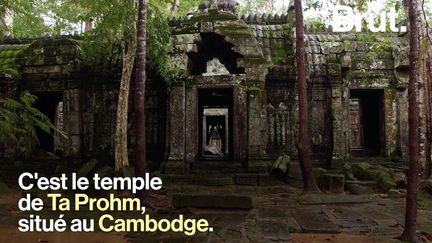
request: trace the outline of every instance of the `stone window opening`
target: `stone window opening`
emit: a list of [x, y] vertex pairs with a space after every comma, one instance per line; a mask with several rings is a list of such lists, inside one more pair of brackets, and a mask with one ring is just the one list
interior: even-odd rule
[[385, 142], [384, 138], [383, 115], [383, 90], [377, 89], [350, 89], [349, 110], [349, 117], [351, 148], [351, 155], [355, 157], [368, 157], [379, 156], [384, 150]]
[[234, 46], [234, 45], [226, 41], [224, 36], [214, 33], [201, 33], [201, 41], [197, 43], [198, 47], [198, 52], [192, 52], [188, 53], [189, 59], [189, 71], [190, 75], [202, 75], [207, 72], [207, 63], [213, 59], [217, 59], [223, 64], [230, 74], [245, 74], [245, 69], [237, 66], [237, 60], [244, 56], [231, 50]]

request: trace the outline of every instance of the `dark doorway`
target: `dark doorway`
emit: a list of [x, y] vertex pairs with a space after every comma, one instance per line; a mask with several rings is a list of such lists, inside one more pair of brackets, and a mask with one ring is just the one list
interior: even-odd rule
[[[35, 94], [38, 98], [36, 102], [35, 107], [49, 118], [51, 122], [58, 128], [63, 129], [63, 97], [62, 93], [58, 92], [48, 92], [46, 93], [37, 93]], [[54, 133], [54, 136], [43, 131], [39, 128], [36, 129], [38, 141], [37, 149], [49, 152], [55, 152], [60, 149], [59, 140], [58, 142], [59, 136]]]
[[359, 157], [370, 156], [379, 156], [383, 151], [385, 142], [384, 138], [383, 115], [383, 90], [367, 89], [356, 89], [354, 90], [350, 90], [350, 109], [349, 118], [351, 138], [351, 155]]
[[232, 109], [233, 105], [233, 89], [200, 89], [198, 93], [199, 103], [199, 153], [198, 158], [205, 160], [232, 160], [233, 156], [233, 138], [232, 119], [233, 113]]

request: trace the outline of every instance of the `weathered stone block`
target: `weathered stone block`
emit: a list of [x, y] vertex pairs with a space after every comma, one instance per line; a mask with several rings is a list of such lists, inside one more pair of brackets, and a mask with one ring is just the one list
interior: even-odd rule
[[432, 176], [428, 178], [425, 182], [425, 186], [424, 186], [427, 192], [428, 191], [430, 193], [432, 193]]
[[347, 55], [343, 55], [342, 57], [341, 55], [340, 62], [342, 68], [346, 68], [350, 69], [352, 65], [351, 56]]
[[187, 172], [186, 165], [184, 161], [176, 161], [168, 160], [163, 166], [163, 172], [166, 174], [183, 174]]
[[340, 42], [322, 42], [321, 45], [321, 49], [323, 54], [328, 54], [335, 53], [333, 54], [340, 53], [343, 51], [343, 48]]
[[112, 167], [108, 166], [104, 166], [95, 172], [101, 177], [106, 177], [113, 176], [114, 174], [114, 169]]
[[178, 54], [174, 55], [170, 55], [169, 58], [170, 59], [168, 63], [172, 66], [170, 67], [175, 70], [179, 70], [179, 74], [184, 76], [188, 74], [188, 63], [189, 59], [187, 55], [185, 54]]
[[250, 209], [254, 207], [254, 203], [252, 198], [247, 196], [225, 195], [219, 195], [197, 194], [193, 195], [183, 194], [174, 194], [172, 200], [174, 207], [179, 208], [189, 207], [202, 208], [212, 208], [235, 209]]
[[344, 41], [343, 40], [342, 44], [344, 51], [348, 52], [352, 52], [356, 51], [357, 47], [356, 43], [358, 42], [350, 41], [346, 41], [348, 40]]
[[282, 155], [274, 162], [272, 167], [271, 169], [271, 173], [275, 173], [278, 176], [283, 176], [288, 174], [288, 171], [290, 167], [290, 157], [287, 155]]
[[396, 188], [397, 186], [396, 182], [394, 180], [389, 172], [384, 170], [385, 169], [382, 169], [378, 171], [376, 175], [376, 180], [378, 184], [379, 187], [384, 191], [388, 191], [388, 190]]
[[353, 174], [357, 179], [362, 180], [375, 180], [375, 174], [373, 170], [371, 169], [371, 165], [368, 163], [362, 162], [364, 163], [359, 163], [353, 164], [351, 165]]
[[173, 47], [175, 53], [186, 52], [198, 52], [198, 48], [196, 44], [178, 44], [180, 45], [175, 45], [174, 48]]
[[258, 185], [258, 175], [254, 174], [246, 173], [242, 174], [236, 174], [235, 177], [235, 184], [240, 185]]
[[232, 176], [206, 176], [208, 177], [201, 178], [201, 183], [202, 185], [211, 186], [219, 186], [234, 185], [234, 180]]
[[344, 192], [344, 185], [345, 179], [344, 175], [340, 174], [324, 174], [324, 175], [320, 177], [318, 184], [322, 190], [331, 192], [336, 193], [340, 193]]
[[172, 41], [173, 45], [186, 44], [192, 44], [201, 41], [201, 37], [200, 34], [182, 34], [178, 35], [174, 35], [172, 38]]
[[347, 190], [353, 194], [358, 195], [369, 194], [373, 194], [374, 192], [372, 188], [368, 186], [356, 184], [348, 184], [345, 186]]
[[407, 184], [407, 177], [405, 173], [403, 172], [395, 172], [393, 176], [394, 179], [398, 187], [403, 188], [405, 188]]
[[259, 186], [271, 186], [277, 184], [278, 181], [270, 175], [266, 174], [260, 174], [258, 177], [258, 182]]
[[328, 65], [328, 75], [333, 76], [341, 76], [341, 66], [340, 64], [330, 63]]
[[94, 159], [91, 159], [88, 163], [84, 164], [79, 170], [77, 174], [79, 176], [88, 176], [92, 170], [94, 170], [98, 163], [98, 160]]

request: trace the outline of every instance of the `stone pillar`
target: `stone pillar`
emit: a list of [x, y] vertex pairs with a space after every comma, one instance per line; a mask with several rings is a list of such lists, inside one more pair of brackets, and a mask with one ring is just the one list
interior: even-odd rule
[[252, 63], [248, 63], [245, 68], [246, 76], [246, 81], [248, 89], [247, 97], [248, 97], [248, 141], [248, 171], [253, 172], [266, 172], [266, 165], [264, 160], [268, 159], [266, 152], [266, 148], [268, 139], [267, 131], [268, 127], [267, 120], [267, 103], [265, 87], [265, 82], [268, 70], [266, 64], [257, 65]]
[[196, 161], [197, 153], [199, 145], [198, 142], [199, 141], [198, 136], [199, 132], [198, 123], [199, 116], [203, 115], [198, 113], [198, 94], [197, 87], [185, 88], [185, 135], [185, 162], [190, 163]]
[[185, 86], [184, 82], [178, 82], [173, 85], [170, 92], [169, 111], [169, 126], [168, 130], [169, 138], [169, 151], [168, 160], [164, 166], [164, 173], [185, 173], [185, 162], [184, 164], [185, 156], [184, 152], [185, 150]]
[[69, 154], [71, 158], [77, 158], [81, 157], [81, 99], [81, 93], [79, 89], [73, 89], [69, 90], [68, 101], [68, 128], [70, 145]]
[[384, 89], [384, 95], [383, 100], [384, 104], [385, 130], [385, 136], [381, 138], [384, 139], [385, 137], [385, 153], [386, 157], [395, 155], [397, 148], [397, 126], [398, 128], [397, 119], [397, 110], [396, 95], [396, 91], [392, 89]]
[[[234, 142], [234, 157], [235, 161], [244, 162], [247, 158], [248, 145], [247, 134], [248, 129], [247, 116], [247, 96], [246, 87], [242, 86], [234, 87], [233, 108], [234, 112], [233, 113], [233, 126], [235, 130], [233, 132], [234, 139], [233, 144]], [[240, 138], [246, 138], [244, 139], [238, 139]]]
[[248, 141], [248, 155], [249, 159], [261, 159], [265, 156], [266, 152], [265, 153], [267, 137], [265, 134], [265, 129], [267, 128], [266, 117], [266, 109], [263, 105], [262, 100], [265, 98], [264, 91], [260, 90], [254, 90], [248, 92], [248, 128], [249, 132]]
[[335, 87], [331, 87], [331, 106], [333, 138], [333, 153], [332, 160], [338, 160], [346, 158], [346, 148], [347, 146], [345, 142], [347, 134], [344, 128], [343, 122], [345, 119], [344, 115], [343, 100], [344, 99], [343, 94], [342, 88], [338, 86], [333, 86]]

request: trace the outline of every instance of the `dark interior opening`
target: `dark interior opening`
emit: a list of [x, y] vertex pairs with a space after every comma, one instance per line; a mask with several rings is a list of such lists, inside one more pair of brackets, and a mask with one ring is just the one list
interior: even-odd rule
[[215, 33], [201, 33], [201, 37], [202, 41], [197, 43], [198, 47], [198, 52], [192, 52], [188, 54], [190, 61], [189, 65], [190, 75], [200, 75], [206, 72], [207, 62], [214, 58], [218, 58], [220, 62], [224, 65], [231, 74], [241, 74], [245, 73], [244, 68], [237, 67], [237, 59], [243, 57], [242, 55], [233, 51], [232, 48], [234, 45], [224, 40], [225, 37]]
[[[200, 89], [198, 92], [199, 106], [198, 104], [199, 124], [199, 139], [198, 143], [199, 145], [198, 158], [205, 160], [232, 160], [233, 158], [233, 111], [233, 90], [227, 88], [225, 89]], [[220, 141], [220, 145], [221, 154], [217, 154], [207, 151], [206, 145], [211, 145], [212, 138]], [[213, 112], [221, 112], [217, 114]]]
[[[54, 92], [50, 92], [48, 93], [37, 93], [35, 94], [38, 98], [35, 104], [35, 108], [37, 109], [47, 116], [53, 124], [58, 125], [55, 118], [58, 118], [59, 104], [63, 101], [63, 97], [62, 93]], [[54, 152], [55, 146], [54, 147], [55, 140], [55, 136], [52, 135], [45, 132], [41, 129], [37, 127], [36, 130], [38, 141], [37, 149], [49, 152]]]
[[351, 152], [353, 156], [379, 156], [383, 150], [385, 139], [384, 141], [383, 114], [383, 90], [369, 90], [366, 89], [362, 90], [350, 90], [350, 120], [351, 142]]

